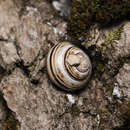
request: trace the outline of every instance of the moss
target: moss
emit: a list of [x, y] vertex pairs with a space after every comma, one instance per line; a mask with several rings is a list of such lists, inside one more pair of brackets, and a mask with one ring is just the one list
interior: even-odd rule
[[123, 26], [125, 25], [122, 25], [116, 29], [112, 30], [114, 31], [109, 32], [106, 34], [106, 38], [103, 44], [102, 45], [106, 46], [107, 45], [112, 43], [112, 42], [116, 40], [120, 40], [122, 31], [123, 31]]
[[87, 32], [88, 29], [93, 23], [98, 22], [102, 27], [107, 26], [109, 26], [123, 20], [124, 19], [128, 19], [130, 18], [128, 14], [130, 13], [130, 0], [93, 0], [72, 0], [72, 5], [71, 16], [69, 20], [68, 21], [68, 32], [73, 38], [77, 38], [77, 39], [82, 36], [86, 36], [88, 35]]
[[108, 126], [106, 124], [108, 123], [109, 119], [108, 117], [110, 117], [110, 112], [107, 110], [109, 109], [103, 108], [99, 110], [100, 120], [100, 129], [103, 130]]
[[99, 114], [102, 122], [103, 121], [106, 120], [108, 118], [109, 112], [106, 108], [103, 108], [99, 110]]
[[80, 108], [79, 110], [78, 106], [74, 105], [72, 105], [71, 112], [72, 117], [76, 117], [79, 116], [80, 112]]
[[82, 32], [82, 35], [86, 35], [86, 28], [90, 25], [87, 25], [91, 23], [87, 22], [90, 20], [87, 20], [86, 19], [89, 14], [90, 14], [90, 15], [89, 19], [91, 19], [91, 14], [88, 12], [88, 13], [84, 10], [86, 10], [86, 2], [87, 1], [83, 0], [78, 1], [80, 0], [76, 0], [72, 2], [72, 6], [71, 17], [68, 22], [68, 30], [69, 34], [75, 36], [80, 37]]
[[16, 120], [13, 114], [9, 114], [6, 121], [3, 123], [3, 127], [2, 130], [18, 130], [19, 126], [19, 124], [18, 120]]
[[103, 64], [98, 64], [96, 68], [97, 68], [97, 71], [102, 72], [104, 68], [103, 69]]
[[119, 111], [120, 109], [121, 115], [122, 116], [120, 116], [123, 121], [127, 121], [126, 120], [130, 123], [130, 100], [129, 100], [125, 102], [121, 105]]

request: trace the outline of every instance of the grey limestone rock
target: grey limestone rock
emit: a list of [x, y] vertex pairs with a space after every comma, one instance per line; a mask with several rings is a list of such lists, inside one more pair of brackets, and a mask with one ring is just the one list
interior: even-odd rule
[[[31, 0], [27, 1], [7, 0], [1, 0], [0, 3], [0, 72], [0, 95], [3, 97], [0, 100], [0, 121], [5, 119], [4, 107], [8, 107], [7, 109], [11, 111], [16, 119], [19, 121], [20, 126], [19, 130], [92, 130], [111, 130], [114, 128], [121, 127], [124, 123], [120, 118], [118, 106], [124, 102], [121, 101], [128, 101], [130, 97], [130, 93], [129, 89], [130, 83], [130, 66], [129, 62], [130, 52], [130, 23], [129, 21], [115, 27], [104, 29], [102, 29], [95, 25], [90, 29], [90, 37], [85, 40], [82, 44], [85, 48], [86, 53], [90, 56], [92, 62], [93, 70], [90, 80], [83, 90], [73, 93], [69, 93], [58, 89], [49, 79], [46, 68], [46, 59], [48, 52], [52, 46], [62, 41], [68, 40], [67, 30], [67, 23], [60, 17], [56, 16], [55, 12], [50, 4], [47, 0]], [[1, 105], [1, 100], [6, 102], [8, 106]], [[0, 123], [0, 129], [2, 127]]]
[[[21, 130], [34, 130], [36, 129], [41, 130], [46, 129], [44, 130], [53, 129], [69, 129], [67, 128], [73, 129], [77, 128], [78, 129], [82, 128], [84, 130], [87, 128], [91, 130], [94, 124], [95, 126], [97, 121], [95, 118], [94, 118], [90, 116], [87, 118], [84, 117], [82, 113], [79, 112], [79, 108], [78, 107], [72, 108], [71, 103], [68, 103], [68, 100], [65, 100], [65, 95], [67, 95], [63, 92], [59, 92], [54, 88], [52, 86], [48, 81], [46, 74], [43, 75], [42, 82], [40, 85], [36, 86], [30, 83], [29, 79], [28, 79], [20, 69], [16, 68], [12, 73], [12, 74], [4, 78], [1, 82], [1, 84], [0, 89], [7, 103], [9, 108], [14, 112], [16, 113], [16, 116], [19, 121], [21, 125]], [[73, 121], [72, 114], [74, 117], [76, 112], [79, 116]], [[73, 108], [75, 112], [75, 108], [76, 110], [75, 114], [73, 112]], [[69, 111], [72, 111], [72, 112], [73, 113], [69, 113]], [[68, 106], [68, 110], [66, 110], [67, 108], [66, 107]]]
[[120, 70], [116, 77], [117, 88], [118, 86], [120, 90], [121, 91], [121, 95], [127, 100], [130, 100], [130, 64], [129, 63], [125, 63], [121, 69]]
[[15, 44], [15, 31], [17, 30], [14, 30], [18, 27], [20, 20], [19, 22], [18, 15], [18, 10], [12, 1], [0, 1], [0, 18], [1, 16], [0, 23], [0, 58], [1, 56], [0, 61], [1, 66], [2, 66], [7, 69], [9, 69], [13, 67], [14, 63], [20, 60], [19, 56], [18, 56]]

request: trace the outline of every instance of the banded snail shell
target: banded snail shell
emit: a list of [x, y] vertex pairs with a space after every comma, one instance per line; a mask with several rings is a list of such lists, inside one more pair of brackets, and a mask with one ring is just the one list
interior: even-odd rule
[[86, 54], [85, 52], [84, 52], [79, 48], [68, 42], [63, 42], [54, 46], [50, 51], [47, 58], [47, 70], [51, 80], [55, 84], [59, 87], [65, 90], [70, 91], [77, 90], [83, 88], [87, 82], [91, 74], [92, 68], [91, 63], [89, 58]]

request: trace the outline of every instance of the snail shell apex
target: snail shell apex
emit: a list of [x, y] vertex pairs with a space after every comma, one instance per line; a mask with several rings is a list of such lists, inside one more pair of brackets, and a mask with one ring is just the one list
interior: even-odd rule
[[88, 56], [79, 48], [68, 42], [63, 42], [56, 45], [52, 48], [48, 54], [47, 61], [47, 70], [51, 80], [52, 80], [53, 84], [54, 83], [59, 87], [65, 90], [70, 91], [81, 89], [87, 82], [91, 74], [92, 68], [90, 60]]

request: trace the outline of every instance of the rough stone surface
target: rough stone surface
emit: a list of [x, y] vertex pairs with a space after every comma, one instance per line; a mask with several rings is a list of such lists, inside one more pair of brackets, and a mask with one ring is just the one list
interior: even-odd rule
[[41, 49], [40, 42], [43, 42], [39, 40], [42, 39], [42, 36], [40, 36], [42, 28], [40, 21], [39, 14], [37, 13], [37, 9], [29, 7], [26, 8], [27, 13], [21, 17], [21, 22], [22, 22], [20, 27], [18, 28], [17, 37], [16, 36], [17, 41], [17, 45], [19, 48], [19, 54], [24, 63], [25, 66], [30, 65], [35, 59], [38, 55], [39, 53], [40, 47]]
[[62, 41], [69, 40], [66, 30], [67, 25], [65, 20], [57, 15], [49, 2], [45, 0], [31, 0], [27, 1], [7, 0], [1, 0], [0, 3], [0, 73], [0, 94], [2, 98], [0, 98], [0, 129], [5, 129], [1, 122], [8, 120], [5, 118], [9, 113], [10, 110], [13, 114], [14, 118], [18, 120], [20, 125], [19, 130], [113, 130], [113, 128], [119, 128], [126, 124], [124, 120], [120, 116], [120, 107], [125, 101], [125, 106], [130, 100], [130, 22], [128, 21], [116, 26], [102, 29], [96, 25], [92, 26], [89, 31], [90, 34], [81, 45], [83, 45], [86, 52], [89, 56], [91, 60], [93, 69], [91, 79], [86, 85], [85, 89], [77, 92], [71, 93], [66, 92], [59, 89], [50, 81], [46, 69], [46, 57], [51, 47], [56, 44]]
[[3, 40], [13, 40], [15, 39], [14, 32], [15, 34], [15, 30], [19, 24], [19, 20], [18, 16], [19, 18], [18, 13], [19, 9], [15, 6], [13, 1], [11, 0], [12, 1], [5, 0], [7, 1], [2, 0], [1, 2], [0, 0], [0, 17], [1, 15], [0, 24], [0, 39]]
[[121, 68], [119, 72], [115, 78], [116, 78], [116, 82], [115, 85], [116, 83], [118, 88], [119, 86], [119, 88], [121, 92], [120, 92], [122, 96], [123, 97], [128, 100], [130, 100], [130, 63], [128, 64], [124, 64], [122, 68]]
[[[98, 127], [97, 124], [97, 119], [88, 115], [90, 117], [86, 118], [85, 118], [82, 112], [80, 114], [79, 108], [76, 106], [72, 106], [65, 98], [67, 95], [63, 92], [58, 91], [54, 88], [52, 86], [48, 81], [46, 74], [43, 75], [41, 84], [39, 86], [33, 85], [29, 82], [29, 80], [19, 68], [16, 68], [12, 73], [12, 74], [6, 77], [1, 81], [1, 85], [0, 87], [4, 97], [7, 103], [9, 108], [14, 112], [16, 113], [17, 118], [21, 123], [21, 129], [24, 130], [33, 130], [37, 129], [42, 130], [43, 128], [46, 129], [67, 129], [68, 127], [72, 129], [72, 130], [76, 128], [80, 129], [83, 124], [82, 130], [83, 129], [84, 130], [87, 128], [92, 129], [93, 126]], [[74, 117], [78, 115], [77, 119]], [[75, 118], [74, 121], [73, 120], [72, 122], [73, 118]], [[80, 123], [78, 123], [79, 121], [80, 119]], [[93, 122], [92, 124], [89, 122]], [[75, 127], [75, 123], [77, 124]]]
[[0, 62], [1, 62], [1, 66], [2, 66], [7, 69], [11, 69], [11, 67], [15, 64], [13, 63], [18, 63], [16, 62], [20, 61], [20, 59], [17, 53], [16, 47], [14, 46], [13, 42], [7, 42], [1, 41], [0, 44], [0, 52], [1, 56], [0, 57], [1, 57]]
[[15, 42], [15, 33], [17, 26], [18, 28], [19, 23], [18, 14], [18, 10], [15, 5], [14, 5], [12, 1], [0, 1], [0, 18], [1, 16], [0, 23], [0, 58], [1, 56], [0, 61], [1, 66], [2, 66], [7, 69], [7, 68], [11, 68], [13, 67], [12, 65], [19, 60], [20, 60], [18, 55], [17, 52], [14, 42]]

